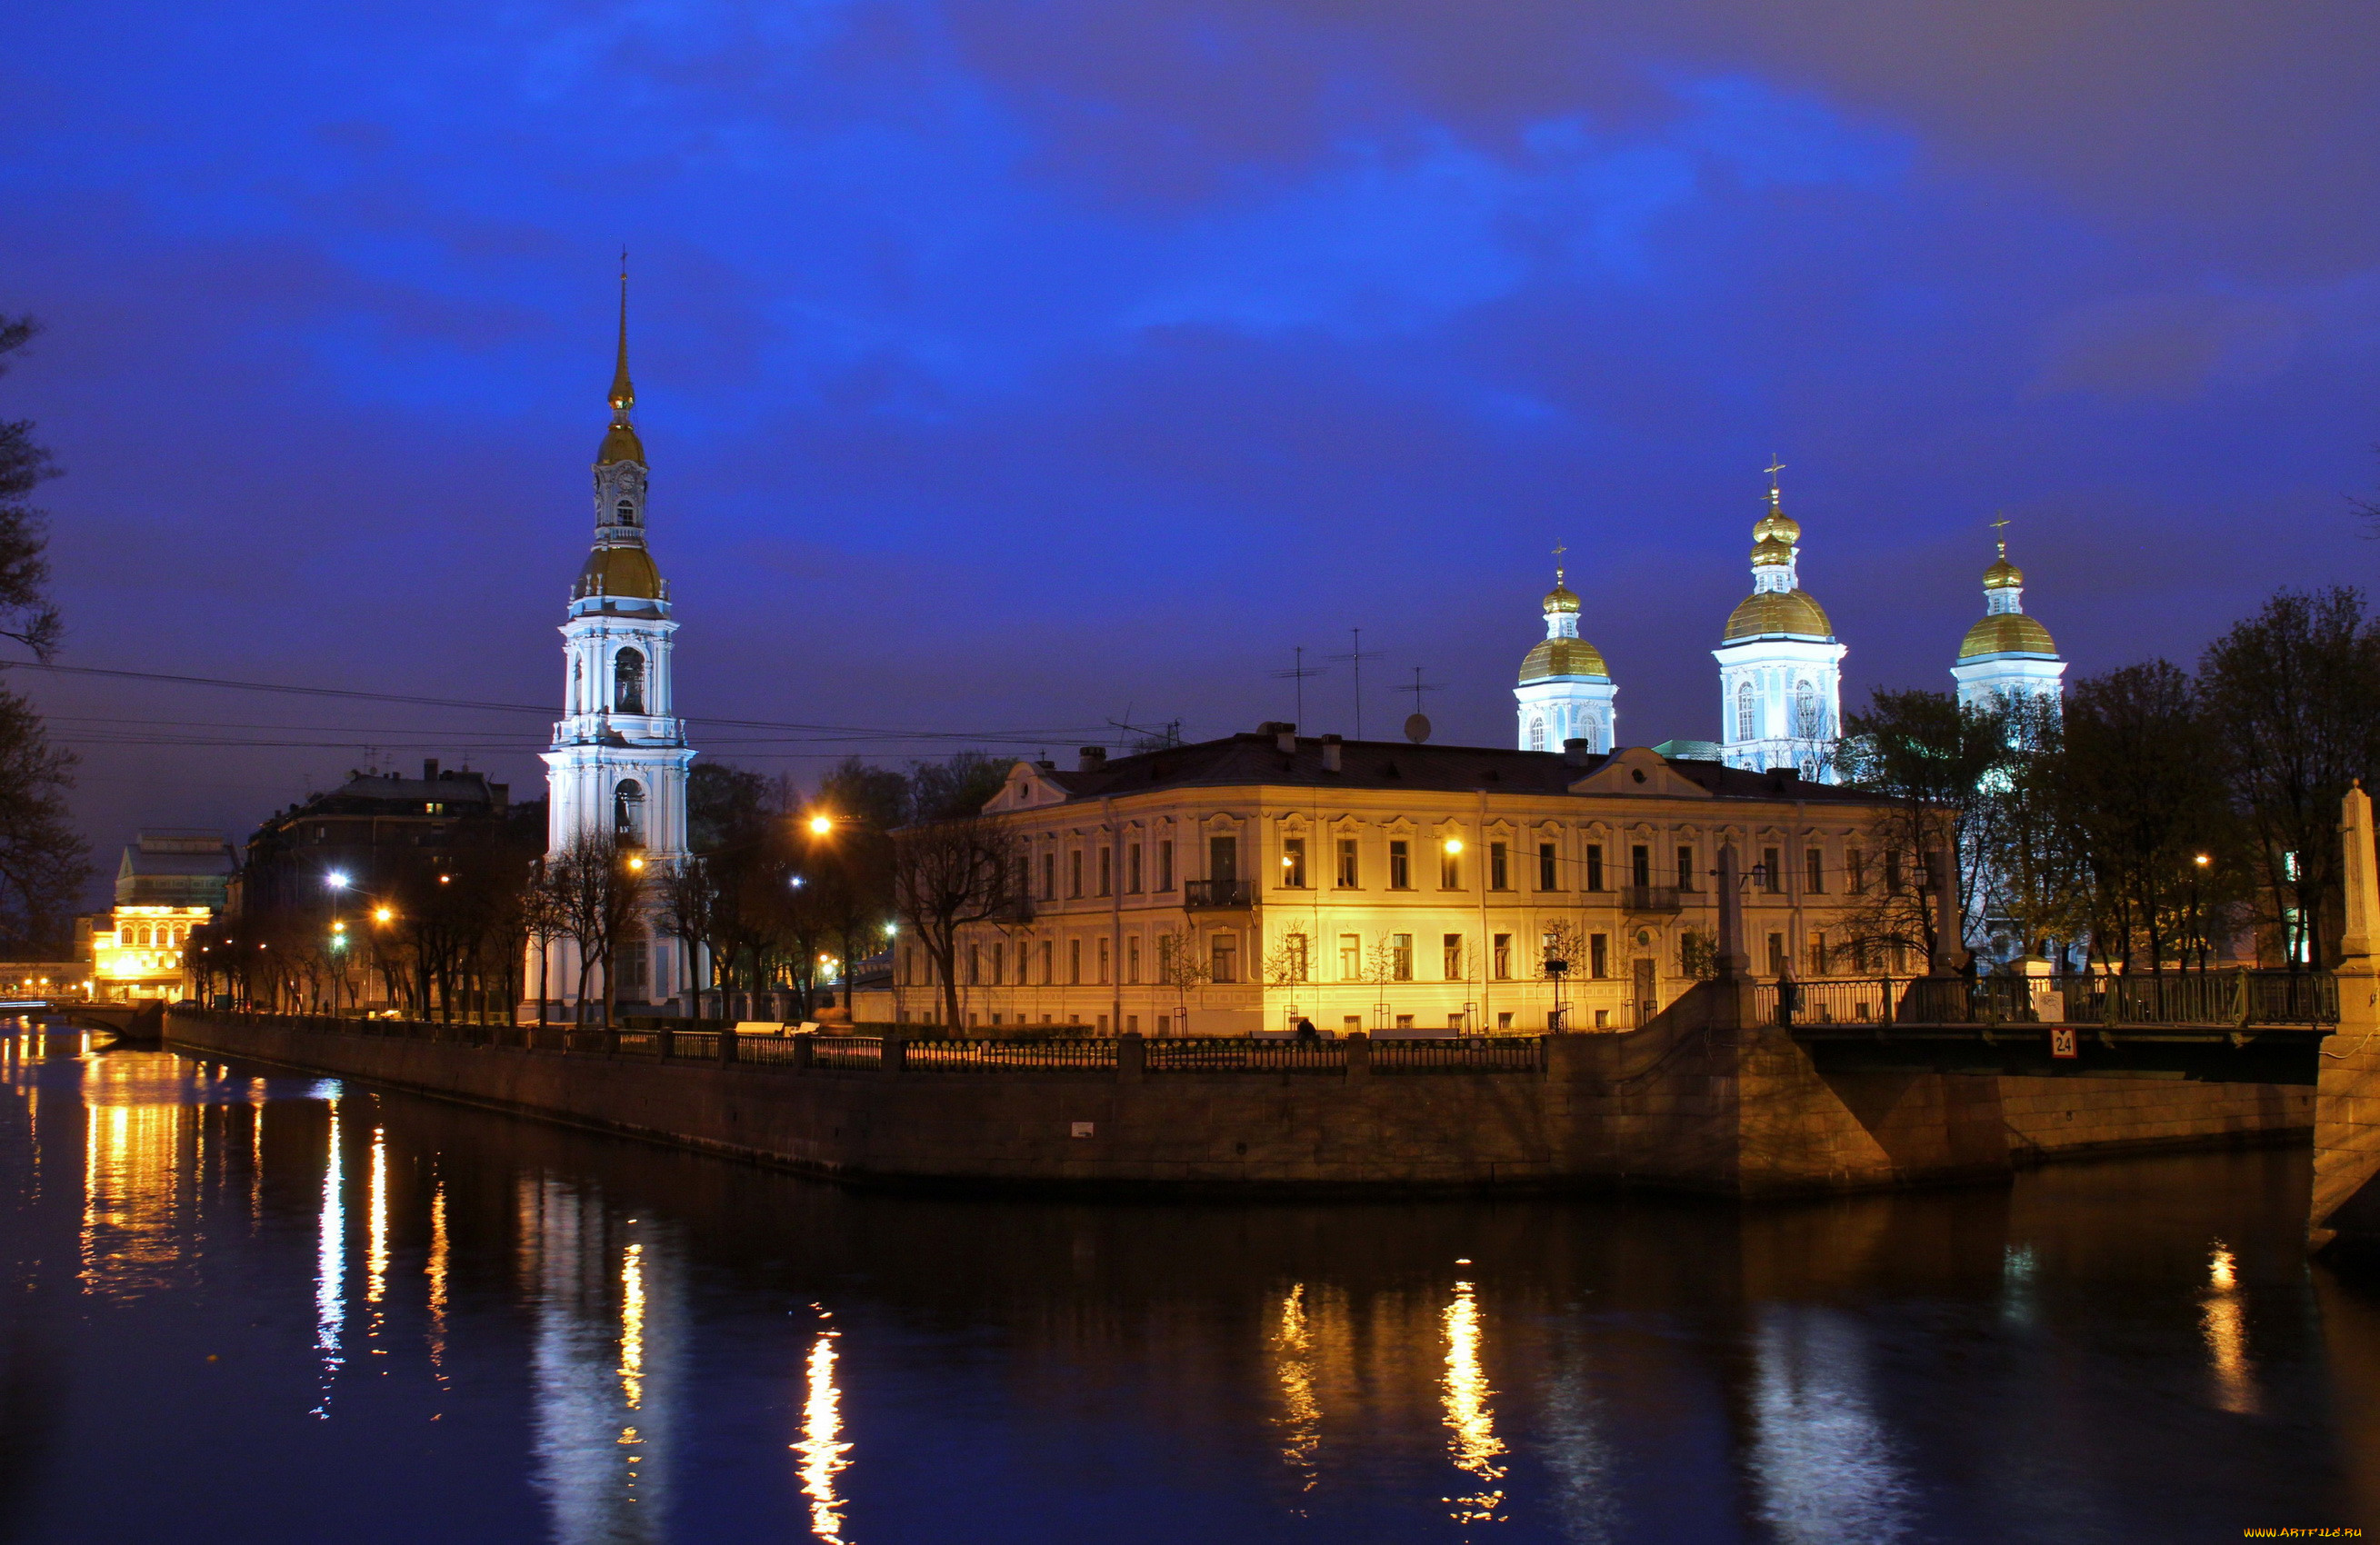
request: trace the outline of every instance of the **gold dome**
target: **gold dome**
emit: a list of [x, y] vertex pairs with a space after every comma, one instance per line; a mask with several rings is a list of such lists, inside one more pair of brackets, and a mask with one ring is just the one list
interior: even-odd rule
[[625, 599], [660, 600], [662, 595], [662, 578], [648, 551], [640, 546], [599, 546], [591, 550], [577, 582], [576, 597], [603, 596]]
[[1544, 598], [1543, 610], [1546, 615], [1566, 614], [1578, 614], [1581, 610], [1581, 598], [1558, 579], [1558, 585]]
[[1772, 540], [1780, 541], [1788, 545], [1798, 543], [1801, 532], [1798, 523], [1773, 508], [1755, 524], [1753, 533], [1756, 542], [1764, 544]]
[[2008, 561], [2003, 553], [1985, 573], [1983, 583], [1986, 589], [2021, 585], [2023, 582], [2022, 571]]
[[1751, 553], [1751, 562], [1755, 565], [1787, 566], [1792, 562], [1794, 549], [1788, 542], [1772, 536], [1760, 540]]
[[1722, 644], [1763, 636], [1791, 635], [1831, 639], [1831, 623], [1821, 607], [1804, 591], [1796, 589], [1789, 591], [1760, 591], [1750, 596], [1736, 608], [1727, 622]]
[[1517, 679], [1521, 684], [1555, 677], [1584, 676], [1609, 678], [1609, 668], [1597, 650], [1585, 640], [1568, 637], [1541, 640], [1526, 658]]
[[610, 428], [601, 442], [597, 465], [601, 466], [625, 463], [646, 465], [645, 453], [639, 439], [632, 426], [616, 420]]
[[2003, 612], [1985, 616], [1968, 631], [1958, 656], [1961, 661], [1986, 656], [2004, 654], [2022, 654], [2055, 657], [2056, 647], [2048, 631], [2032, 616], [2020, 612]]

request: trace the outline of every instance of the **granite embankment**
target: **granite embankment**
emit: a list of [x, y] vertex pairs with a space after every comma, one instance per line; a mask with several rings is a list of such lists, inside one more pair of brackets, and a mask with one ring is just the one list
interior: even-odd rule
[[2021, 1165], [2098, 1153], [2303, 1139], [2313, 1125], [2312, 1089], [2167, 1079], [2010, 1077], [1935, 1072], [1822, 1074], [1788, 1032], [1742, 1024], [1738, 998], [1701, 989], [1641, 1031], [1465, 1044], [1334, 1043], [1318, 1049], [1119, 1039], [1064, 1051], [986, 1047], [981, 1043], [782, 1041], [722, 1047], [716, 1035], [627, 1036], [492, 1027], [380, 1026], [305, 1017], [176, 1012], [167, 1018], [168, 1041], [186, 1051], [278, 1063], [530, 1116], [674, 1142], [837, 1178], [868, 1183], [1103, 1188], [1120, 1191], [1390, 1192], [1445, 1189], [1644, 1185], [1746, 1198], [1992, 1177]]

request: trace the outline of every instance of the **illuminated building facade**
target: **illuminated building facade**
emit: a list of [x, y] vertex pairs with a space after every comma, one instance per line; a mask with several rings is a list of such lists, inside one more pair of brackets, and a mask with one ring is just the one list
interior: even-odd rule
[[[1708, 970], [1718, 923], [1714, 875], [1721, 844], [1732, 844], [1747, 871], [1746, 942], [1755, 974], [1817, 974], [1846, 935], [1840, 917], [1880, 875], [1869, 830], [1879, 802], [1847, 790], [1633, 748], [1598, 755], [1316, 739], [1270, 724], [1256, 733], [1114, 759], [1087, 749], [1075, 771], [1021, 761], [986, 808], [1021, 868], [1024, 895], [1013, 917], [965, 928], [954, 961], [965, 1029], [1069, 1023], [1148, 1033], [1233, 1033], [1290, 1029], [1302, 1018], [1327, 1031], [1612, 1029], [1643, 1022]], [[859, 1017], [929, 1020], [946, 1011], [923, 943], [904, 937], [887, 995], [860, 994]]]
[[[597, 515], [594, 542], [572, 591], [563, 633], [565, 657], [565, 711], [548, 752], [548, 851], [557, 854], [577, 839], [610, 838], [637, 851], [653, 874], [663, 873], [686, 857], [686, 778], [696, 753], [687, 743], [686, 721], [675, 716], [671, 668], [674, 631], [668, 585], [659, 573], [645, 541], [648, 463], [631, 418], [635, 397], [628, 367], [625, 274], [615, 376], [608, 397], [613, 415], [593, 470]], [[649, 924], [613, 948], [618, 999], [631, 1003], [668, 996], [684, 973], [671, 939]], [[574, 944], [556, 940], [542, 972], [565, 994], [575, 993], [578, 973]]]
[[211, 907], [119, 906], [95, 919], [91, 933], [91, 996], [118, 1000], [156, 997], [177, 999], [185, 996], [186, 975], [183, 952], [192, 931], [207, 924], [215, 913]]

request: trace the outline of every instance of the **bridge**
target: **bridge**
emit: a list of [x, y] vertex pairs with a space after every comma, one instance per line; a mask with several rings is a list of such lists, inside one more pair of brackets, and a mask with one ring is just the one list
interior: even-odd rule
[[146, 999], [128, 1002], [87, 1000], [79, 997], [26, 996], [0, 1000], [0, 1015], [16, 1014], [44, 1017], [83, 1029], [112, 1032], [120, 1044], [143, 1046], [163, 1045], [164, 1033], [164, 999]]

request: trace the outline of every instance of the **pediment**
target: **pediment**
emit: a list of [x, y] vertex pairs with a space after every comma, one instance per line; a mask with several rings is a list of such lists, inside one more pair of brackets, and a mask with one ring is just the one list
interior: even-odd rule
[[986, 812], [1012, 811], [1064, 803], [1069, 797], [1068, 793], [1032, 762], [1020, 760], [1014, 764], [1001, 790], [983, 806]]
[[1646, 747], [1630, 747], [1616, 752], [1591, 773], [1569, 786], [1570, 793], [1581, 795], [1654, 796], [1706, 800], [1714, 797], [1709, 790], [1674, 771], [1662, 757]]

